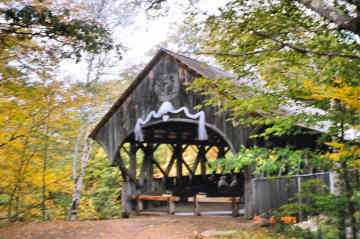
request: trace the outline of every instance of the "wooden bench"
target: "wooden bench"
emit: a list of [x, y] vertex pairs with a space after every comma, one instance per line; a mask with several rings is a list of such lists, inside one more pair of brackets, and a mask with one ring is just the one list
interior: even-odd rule
[[187, 198], [189, 202], [194, 202], [194, 215], [199, 216], [201, 215], [200, 208], [200, 203], [231, 203], [232, 211], [232, 216], [235, 217], [236, 217], [240, 214], [238, 213], [239, 209], [240, 197], [208, 197], [205, 195], [199, 194], [195, 194], [194, 197]]
[[168, 202], [168, 213], [170, 214], [174, 214], [175, 212], [175, 202], [179, 201], [181, 199], [180, 198], [175, 196], [169, 195], [149, 195], [142, 194], [138, 195], [133, 195], [130, 197], [134, 200], [136, 200], [136, 211], [138, 215], [143, 209], [143, 206], [142, 201], [146, 200], [151, 201], [164, 201]]

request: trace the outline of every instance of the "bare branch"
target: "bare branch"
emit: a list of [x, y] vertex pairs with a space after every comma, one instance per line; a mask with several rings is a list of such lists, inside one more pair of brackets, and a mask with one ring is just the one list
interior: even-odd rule
[[166, 0], [154, 0], [153, 2], [152, 0], [150, 6], [145, 10], [149, 10], [154, 8], [158, 8], [162, 3], [168, 1]]
[[0, 144], [0, 148], [4, 146], [17, 139], [20, 138], [24, 137], [26, 135], [19, 135], [15, 136], [11, 136], [9, 140], [7, 142], [3, 143]]
[[360, 59], [360, 56], [358, 55], [353, 55], [345, 54], [330, 52], [319, 52], [306, 49], [302, 48], [290, 43], [284, 42], [275, 38], [271, 37], [270, 34], [268, 34], [260, 32], [254, 30], [254, 32], [255, 34], [271, 40], [279, 44], [283, 47], [288, 47], [300, 53], [305, 54], [310, 54], [322, 56], [333, 57], [340, 57], [354, 59]]
[[254, 55], [263, 53], [268, 52], [276, 51], [280, 50], [285, 46], [281, 46], [281, 47], [269, 49], [260, 50], [246, 53], [238, 54], [232, 53], [214, 52], [196, 52], [193, 54], [200, 55], [214, 55], [223, 56], [238, 57]]

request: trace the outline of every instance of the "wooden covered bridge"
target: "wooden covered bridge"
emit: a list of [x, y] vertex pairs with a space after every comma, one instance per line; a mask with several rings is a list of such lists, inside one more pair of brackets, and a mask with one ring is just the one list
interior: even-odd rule
[[[228, 78], [234, 76], [217, 68], [209, 66], [192, 59], [161, 48], [159, 51], [102, 119], [89, 136], [103, 146], [108, 156], [112, 165], [120, 168], [124, 182], [122, 186], [122, 205], [123, 215], [126, 216], [134, 210], [142, 210], [142, 200], [159, 201], [166, 201], [169, 205], [169, 212], [173, 213], [176, 201], [188, 201], [191, 197], [197, 211], [197, 198], [206, 197], [210, 202], [212, 198], [232, 202], [233, 214], [237, 214], [239, 204], [244, 206], [246, 215], [251, 216], [262, 210], [263, 203], [256, 198], [256, 192], [263, 189], [255, 186], [253, 176], [246, 173], [235, 172], [230, 175], [223, 175], [208, 165], [207, 152], [213, 148], [217, 148], [217, 158], [223, 157], [228, 152], [236, 153], [242, 145], [249, 146], [250, 142], [249, 137], [255, 132], [240, 125], [234, 126], [232, 122], [227, 120], [227, 115], [210, 106], [204, 106], [200, 111], [196, 110], [196, 106], [204, 102], [205, 96], [186, 90], [188, 84], [194, 81], [195, 77], [218, 78]], [[166, 167], [162, 166], [154, 156], [154, 152], [163, 144], [167, 144], [172, 151], [172, 156]], [[191, 164], [183, 158], [183, 153], [189, 146], [197, 148], [197, 155]], [[123, 148], [128, 153], [130, 160], [125, 164], [120, 152]], [[161, 179], [154, 178], [154, 168], [161, 172]], [[169, 174], [173, 168], [177, 174], [173, 177]], [[226, 188], [220, 188], [222, 180]], [[267, 204], [264, 210], [272, 206]], [[275, 198], [273, 202], [281, 200]]]

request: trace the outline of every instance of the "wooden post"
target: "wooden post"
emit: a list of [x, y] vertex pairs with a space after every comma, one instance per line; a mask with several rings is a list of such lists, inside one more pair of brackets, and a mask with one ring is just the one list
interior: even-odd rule
[[245, 213], [246, 217], [250, 219], [251, 218], [254, 216], [255, 216], [256, 210], [256, 197], [255, 186], [256, 182], [255, 179], [252, 179], [250, 169], [247, 168], [243, 170], [246, 172], [244, 173], [245, 179], [245, 188], [244, 192], [245, 196]]
[[144, 149], [144, 159], [145, 167], [144, 165], [146, 183], [145, 187], [145, 191], [148, 192], [152, 192], [153, 174], [153, 164], [154, 158], [153, 154], [155, 149], [154, 148], [152, 144], [147, 144], [147, 145]]
[[197, 198], [197, 194], [194, 194], [193, 200], [194, 202], [194, 214], [195, 216], [199, 216], [201, 215], [200, 210], [200, 205]]
[[[301, 177], [299, 174], [297, 177], [297, 184], [298, 188], [297, 189], [297, 193], [301, 193]], [[300, 206], [299, 217], [299, 221], [302, 221], [303, 219], [303, 211]], [[301, 206], [302, 202], [302, 197], [299, 197], [298, 200], [298, 201]]]
[[182, 159], [182, 146], [183, 145], [179, 144], [174, 147], [175, 152], [174, 152], [176, 159], [176, 168], [177, 176], [176, 181], [177, 186], [181, 185], [182, 173], [182, 164], [183, 166]]
[[137, 182], [136, 177], [133, 177], [126, 168], [121, 156], [120, 150], [119, 150], [114, 160], [115, 164], [118, 165], [121, 172], [123, 178], [123, 182], [127, 182], [128, 180], [134, 184], [135, 184], [136, 187], [140, 187], [139, 183]]
[[161, 183], [163, 188], [165, 188], [165, 185], [168, 179], [169, 173], [171, 169], [172, 168], [174, 163], [176, 159], [176, 156], [174, 152], [173, 151], [172, 157], [165, 171], [166, 176], [163, 178]]
[[121, 204], [122, 218], [129, 218], [130, 216], [131, 206], [130, 202], [130, 198], [129, 198], [131, 193], [130, 190], [131, 190], [130, 186], [128, 182], [124, 182], [122, 183], [121, 200]]
[[153, 166], [154, 158], [153, 154], [156, 149], [157, 149], [158, 145], [154, 147], [153, 144], [147, 144], [146, 146], [142, 145], [139, 144], [139, 147], [143, 150], [144, 154], [144, 156], [141, 171], [139, 180], [141, 185], [142, 185], [142, 192], [152, 192], [153, 174], [154, 169]]
[[136, 158], [136, 154], [138, 149], [135, 143], [131, 142], [133, 143], [130, 143], [130, 153], [129, 151], [130, 165], [129, 174], [134, 178], [136, 178], [136, 163], [137, 165]]
[[178, 158], [177, 159], [177, 165], [176, 163], [177, 167], [177, 178], [181, 179], [182, 175], [182, 158], [180, 157]]
[[237, 199], [236, 198], [232, 198], [232, 215], [233, 217], [237, 217], [239, 214], [238, 215], [239, 207], [239, 203]]
[[141, 188], [140, 187], [141, 192], [147, 191], [146, 190], [145, 180], [146, 178], [146, 169], [147, 167], [146, 156], [144, 148], [139, 144], [139, 145], [142, 150], [144, 154], [142, 162], [140, 174], [139, 179], [139, 181]]
[[143, 201], [141, 200], [137, 197], [136, 200], [136, 212], [138, 216], [143, 209]]
[[[136, 182], [137, 181], [133, 182], [134, 179], [135, 181], [137, 176], [136, 174], [137, 164], [136, 158], [136, 155], [138, 148], [136, 144], [137, 143], [131, 142], [130, 145], [130, 151], [126, 151], [128, 155], [130, 160], [129, 165], [129, 176], [131, 184], [130, 183], [131, 190], [132, 192], [136, 192], [136, 188], [140, 185]], [[132, 199], [131, 203], [132, 209], [137, 209], [136, 201], [135, 203]], [[131, 180], [132, 178], [133, 180]]]
[[[217, 159], [224, 158], [226, 153], [225, 151], [225, 147], [224, 146], [220, 146], [218, 147], [219, 151], [218, 152]], [[225, 168], [221, 168], [221, 173], [223, 173], [224, 169]], [[214, 171], [215, 169], [215, 173], [217, 169], [215, 167]]]
[[175, 201], [170, 200], [170, 197], [168, 200], [168, 213], [172, 215], [175, 213]]
[[153, 179], [154, 165], [153, 167], [154, 156], [153, 154], [154, 152], [152, 148], [152, 145], [148, 145], [150, 146], [148, 152], [148, 169], [147, 176], [148, 174], [147, 186], [147, 190], [150, 192], [154, 191], [153, 190]]
[[201, 175], [205, 176], [206, 174], [206, 151], [204, 146], [200, 146], [199, 152], [197, 153], [199, 153], [200, 161], [201, 171]]

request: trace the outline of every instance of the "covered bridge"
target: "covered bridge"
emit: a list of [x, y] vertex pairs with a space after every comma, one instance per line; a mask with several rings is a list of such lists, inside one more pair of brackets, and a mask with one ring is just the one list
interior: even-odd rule
[[[244, 202], [246, 215], [251, 216], [258, 212], [259, 206], [256, 205], [255, 194], [258, 189], [254, 185], [253, 176], [237, 172], [230, 175], [222, 175], [210, 168], [207, 162], [207, 152], [213, 147], [217, 148], [217, 157], [223, 157], [228, 152], [236, 153], [242, 145], [250, 145], [249, 136], [255, 132], [240, 125], [234, 126], [232, 122], [227, 120], [227, 115], [210, 106], [204, 106], [199, 112], [195, 107], [204, 102], [205, 96], [186, 90], [188, 84], [198, 77], [214, 78], [228, 78], [234, 76], [217, 68], [209, 66], [192, 59], [161, 48], [153, 58], [106, 114], [89, 136], [103, 146], [110, 160], [111, 165], [120, 167], [123, 179], [122, 209], [125, 216], [135, 208], [132, 199], [136, 199], [136, 195], [157, 195], [172, 194], [166, 199], [170, 202], [175, 197], [180, 200], [184, 200], [199, 193], [204, 193], [210, 197], [216, 197], [241, 198], [240, 202]], [[170, 145], [172, 156], [165, 168], [154, 157], [155, 150], [162, 144]], [[191, 164], [184, 159], [183, 153], [189, 145], [197, 148], [197, 155]], [[126, 150], [129, 155], [130, 160], [127, 167], [119, 151], [126, 145], [131, 145]], [[226, 190], [219, 190], [219, 184], [220, 180], [226, 180], [228, 187], [233, 187]], [[161, 172], [162, 176], [160, 180], [153, 177], [155, 167]], [[170, 177], [169, 173], [173, 167], [176, 171], [176, 177]], [[162, 196], [156, 199], [163, 200]], [[140, 149], [143, 153], [139, 154]], [[140, 160], [139, 155], [143, 156]]]

